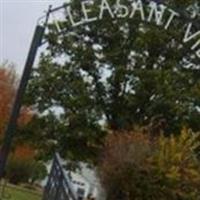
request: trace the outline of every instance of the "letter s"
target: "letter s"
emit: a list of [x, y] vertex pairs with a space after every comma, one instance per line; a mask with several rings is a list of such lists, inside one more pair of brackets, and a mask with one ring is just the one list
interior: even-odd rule
[[122, 4], [121, 5], [121, 0], [117, 0], [116, 3], [117, 8], [116, 6], [116, 12], [118, 12], [117, 15], [117, 17], [122, 18], [124, 18], [128, 16], [129, 12], [129, 11], [128, 7]]

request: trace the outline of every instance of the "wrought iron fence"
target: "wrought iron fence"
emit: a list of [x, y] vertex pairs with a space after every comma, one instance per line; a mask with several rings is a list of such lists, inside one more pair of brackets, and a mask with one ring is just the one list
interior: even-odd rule
[[72, 193], [72, 189], [70, 186], [61, 163], [61, 159], [59, 155], [60, 154], [55, 154], [52, 166], [51, 171], [49, 175], [47, 184], [45, 188], [43, 196], [43, 200], [76, 200], [76, 198], [73, 192]]

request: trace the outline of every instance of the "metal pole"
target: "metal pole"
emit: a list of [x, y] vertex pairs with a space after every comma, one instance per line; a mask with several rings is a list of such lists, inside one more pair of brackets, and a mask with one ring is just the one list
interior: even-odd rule
[[38, 48], [41, 44], [45, 29], [45, 27], [38, 25], [37, 24], [35, 31], [32, 42], [30, 48], [25, 65], [23, 74], [20, 83], [15, 99], [10, 118], [6, 129], [3, 143], [1, 148], [0, 155], [0, 180], [5, 174], [5, 168], [8, 156], [11, 146], [13, 138], [17, 123], [17, 121], [19, 114], [22, 102], [22, 99], [30, 76], [32, 68], [37, 52]]

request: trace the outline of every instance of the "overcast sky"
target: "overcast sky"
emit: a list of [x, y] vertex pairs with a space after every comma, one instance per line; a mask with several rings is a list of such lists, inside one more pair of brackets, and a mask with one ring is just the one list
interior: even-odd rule
[[38, 18], [43, 15], [45, 10], [47, 10], [49, 5], [58, 6], [63, 4], [65, 0], [0, 0], [0, 63], [6, 60], [15, 64], [16, 64], [18, 73], [21, 73], [23, 68], [32, 38], [35, 26], [36, 26]]

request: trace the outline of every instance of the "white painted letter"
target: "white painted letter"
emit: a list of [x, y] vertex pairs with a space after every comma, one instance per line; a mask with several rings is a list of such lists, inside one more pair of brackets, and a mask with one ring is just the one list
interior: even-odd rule
[[169, 8], [169, 12], [171, 12], [171, 14], [165, 26], [166, 31], [167, 30], [171, 24], [173, 19], [175, 19], [173, 18], [177, 16], [178, 18], [180, 15], [174, 11], [170, 9]]
[[128, 16], [129, 12], [128, 7], [124, 5], [123, 5], [119, 2], [122, 0], [117, 0], [116, 5], [117, 3], [117, 6], [116, 11], [120, 13], [117, 13], [117, 17], [122, 18], [124, 18]]
[[192, 63], [191, 62], [187, 63], [184, 67], [184, 68], [189, 69], [194, 67], [195, 65]]
[[200, 58], [200, 50], [199, 48], [196, 52], [197, 57]]
[[196, 37], [200, 35], [200, 30], [195, 33], [191, 34], [192, 24], [193, 23], [189, 23], [187, 27], [187, 29], [184, 37], [183, 42], [186, 43]]
[[200, 39], [198, 40], [197, 41], [191, 48], [193, 50], [194, 50], [198, 47], [200, 46]]
[[141, 0], [136, 1], [138, 2], [133, 2], [132, 4], [132, 8], [133, 8], [131, 13], [129, 17], [132, 18], [133, 18], [137, 10], [138, 12], [139, 10], [141, 17], [141, 18], [144, 22], [145, 21], [145, 17], [143, 5]]
[[107, 1], [108, 0], [102, 0], [100, 10], [99, 19], [102, 19], [104, 14], [104, 11], [107, 10], [111, 17], [112, 18], [114, 18], [114, 15]]
[[69, 16], [69, 19], [73, 27], [78, 26], [83, 23], [81, 22], [83, 21], [76, 22], [74, 21], [71, 11], [71, 7], [70, 6], [66, 8], [68, 16]]
[[151, 10], [147, 21], [150, 22], [151, 22], [151, 21], [154, 15], [155, 17], [155, 21], [158, 26], [163, 24], [162, 20], [164, 15], [165, 9], [166, 11], [166, 6], [162, 5], [158, 5], [157, 3], [153, 2], [150, 3], [150, 8]]
[[91, 9], [87, 8], [87, 5], [89, 5], [93, 2], [89, 1], [83, 1], [82, 0], [81, 5], [85, 19], [86, 22], [91, 22], [97, 20], [97, 17], [89, 18], [88, 13], [91, 12]]

